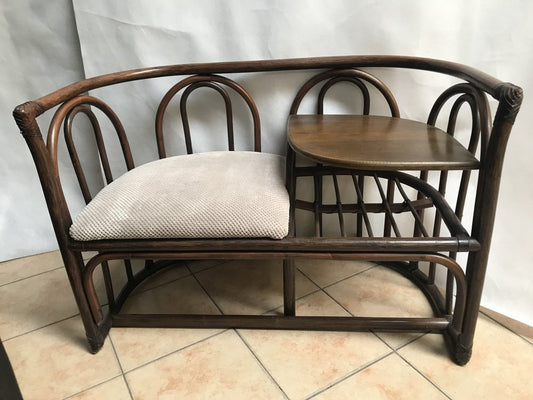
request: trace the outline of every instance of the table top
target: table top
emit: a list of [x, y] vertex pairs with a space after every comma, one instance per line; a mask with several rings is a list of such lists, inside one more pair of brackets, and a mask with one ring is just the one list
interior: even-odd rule
[[368, 170], [438, 170], [471, 169], [479, 168], [479, 161], [453, 137], [440, 129], [420, 122], [393, 117], [350, 115], [291, 115], [288, 124], [288, 140], [291, 147], [297, 152], [317, 162], [335, 166]]

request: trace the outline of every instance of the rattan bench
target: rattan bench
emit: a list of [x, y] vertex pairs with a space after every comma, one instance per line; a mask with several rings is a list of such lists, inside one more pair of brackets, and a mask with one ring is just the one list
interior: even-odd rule
[[[522, 89], [465, 66], [439, 60], [394, 56], [347, 56], [318, 58], [176, 65], [120, 72], [80, 81], [16, 108], [13, 114], [34, 158], [55, 232], [92, 352], [99, 351], [111, 326], [351, 330], [419, 331], [444, 333], [454, 361], [464, 365], [470, 357], [489, 251], [505, 147], [522, 99]], [[135, 288], [154, 273], [183, 259], [278, 259], [283, 261], [284, 315], [228, 315], [120, 314], [121, 307]], [[435, 313], [433, 318], [377, 317], [311, 317], [295, 315], [295, 258], [368, 260], [385, 264], [412, 280], [426, 296]], [[160, 159], [135, 167], [127, 136], [118, 116], [105, 102], [87, 92], [125, 82], [186, 75], [163, 96], [155, 117], [155, 137]], [[287, 158], [261, 152], [260, 110], [238, 77], [292, 70], [307, 70], [315, 75], [303, 83], [286, 115], [275, 116], [284, 120], [289, 116]], [[402, 120], [394, 95], [376, 76], [367, 72], [372, 69], [414, 69], [449, 75], [459, 80], [436, 99], [426, 122]], [[187, 110], [187, 98], [198, 88], [212, 89], [223, 97], [227, 117], [228, 151], [193, 153]], [[77, 114], [87, 115], [94, 132], [106, 186], [92, 198], [73, 137], [73, 122]], [[61, 129], [87, 206], [73, 222], [59, 177], [58, 145]], [[362, 94], [363, 116], [322, 116], [325, 95], [332, 86], [343, 82], [355, 87]], [[162, 123], [170, 101], [178, 95], [187, 154], [167, 157]], [[253, 117], [253, 151], [234, 151], [232, 97], [239, 95]], [[102, 132], [97, 116], [106, 115], [117, 134], [128, 171], [117, 179], [113, 179]], [[468, 143], [464, 146], [453, 138], [457, 118], [463, 104], [469, 108], [473, 123]], [[461, 223], [472, 170], [478, 171], [473, 220], [469, 231]], [[117, 290], [110, 278], [110, 260], [123, 260], [128, 282]], [[455, 209], [446, 200], [447, 179], [450, 170], [460, 172]], [[370, 97], [383, 95], [391, 116], [370, 116]], [[317, 90], [317, 115], [298, 115], [302, 99]], [[108, 299], [99, 299], [94, 288], [93, 271], [102, 267]], [[314, 200], [297, 199], [297, 186], [303, 178], [313, 181]], [[352, 201], [340, 201], [340, 178], [352, 180], [355, 195]], [[57, 106], [44, 141], [36, 118]], [[325, 232], [323, 218], [325, 214], [337, 214], [339, 231], [335, 234]], [[300, 228], [296, 212], [310, 216], [315, 233], [311, 234]], [[324, 180], [332, 180], [336, 202], [324, 202]], [[444, 293], [436, 284], [436, 268], [445, 268], [448, 276]], [[447, 111], [447, 131], [435, 128], [438, 116]], [[145, 260], [145, 267], [135, 274], [130, 263], [135, 259]], [[395, 220], [399, 214], [411, 216], [412, 229]], [[488, 95], [498, 102], [495, 116], [491, 122]], [[459, 251], [469, 256], [464, 268], [455, 260]], [[352, 230], [344, 219], [349, 214], [356, 218]], [[429, 171], [438, 172], [437, 187], [432, 181]], [[85, 263], [83, 253], [88, 251], [97, 252]], [[372, 191], [379, 198], [370, 202], [366, 196]], [[110, 311], [104, 313], [101, 304], [108, 302]], [[374, 216], [380, 214], [384, 217], [376, 225]]]

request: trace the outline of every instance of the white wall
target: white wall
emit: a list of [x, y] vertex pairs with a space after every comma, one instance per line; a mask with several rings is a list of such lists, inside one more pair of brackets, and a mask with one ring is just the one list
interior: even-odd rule
[[0, 260], [4, 260], [42, 252], [57, 248], [56, 242], [36, 172], [28, 149], [11, 115], [12, 111], [16, 105], [47, 93], [84, 77], [78, 38], [75, 25], [72, 3], [68, 0], [53, 0], [45, 2], [34, 0], [8, 0], [0, 3], [0, 85]]
[[[165, 1], [161, 0], [117, 2], [98, 0], [89, 2], [73, 0], [85, 75], [90, 76], [124, 69], [173, 63], [351, 54], [396, 54], [434, 57], [471, 65], [502, 79], [522, 86], [527, 96], [509, 142], [492, 250], [483, 301], [484, 306], [533, 326], [533, 295], [527, 288], [533, 277], [531, 263], [533, 251], [527, 240], [533, 235], [532, 219], [527, 212], [532, 208], [533, 189], [527, 184], [532, 181], [533, 173], [527, 127], [533, 123], [529, 93], [533, 91], [533, 54], [530, 50], [533, 37], [533, 26], [526, 24], [533, 16], [533, 3], [526, 1], [492, 0], [488, 1], [353, 1], [196, 1]], [[50, 226], [29, 154], [8, 115], [13, 106], [77, 79], [82, 75], [72, 17], [63, 1], [47, 2], [46, 8], [35, 0], [0, 7], [2, 17], [9, 20], [7, 32], [0, 33], [1, 42], [13, 49], [3, 63], [2, 86], [11, 88], [9, 95], [0, 94], [4, 112], [1, 116], [1, 194], [0, 235], [4, 246], [0, 251], [0, 259], [7, 259], [55, 248]], [[103, 90], [128, 126], [136, 144], [133, 150], [136, 161], [142, 163], [156, 157], [152, 136], [145, 134], [152, 126], [152, 120], [154, 103], [150, 104], [171, 81], [134, 86], [134, 96], [125, 100], [120, 92], [112, 94]], [[286, 88], [301, 81], [292, 76], [279, 76], [268, 82], [280, 95], [273, 100], [258, 98], [259, 107], [266, 116], [282, 110], [278, 117], [264, 122], [265, 150], [275, 152], [283, 151], [285, 115], [290, 96], [282, 96]], [[439, 82], [422, 75], [412, 74], [405, 79], [389, 74], [387, 82], [395, 91], [413, 85], [421, 86], [423, 94], [432, 95]], [[402, 114], [410, 119], [426, 118], [429, 104], [421, 108], [419, 98], [403, 98], [398, 94]], [[128, 101], [145, 101], [145, 113], [128, 115]], [[247, 81], [250, 91], [259, 93], [262, 85]], [[27, 24], [19, 17], [20, 11], [25, 11], [34, 24]]]

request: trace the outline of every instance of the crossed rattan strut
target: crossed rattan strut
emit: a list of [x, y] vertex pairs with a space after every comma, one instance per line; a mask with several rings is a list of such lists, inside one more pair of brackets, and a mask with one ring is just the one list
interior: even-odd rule
[[[395, 56], [347, 56], [337, 57], [176, 65], [125, 71], [83, 80], [17, 107], [13, 114], [33, 156], [72, 289], [78, 306], [92, 353], [100, 349], [111, 326], [346, 330], [351, 331], [370, 330], [436, 332], [444, 334], [453, 358], [459, 365], [469, 361], [488, 258], [506, 144], [522, 99], [522, 89], [465, 66], [440, 60]], [[150, 172], [150, 168], [164, 168], [163, 162], [175, 162], [186, 167], [191, 159], [229, 165], [241, 156], [258, 162], [257, 173], [265, 161], [277, 169], [281, 159], [261, 153], [261, 126], [258, 107], [243, 85], [225, 75], [242, 74], [263, 76], [273, 71], [309, 70], [315, 74], [298, 89], [290, 110], [276, 118], [289, 118], [286, 175], [274, 177], [282, 190], [274, 194], [266, 184], [265, 192], [281, 203], [277, 222], [288, 228], [281, 239], [269, 234], [245, 237], [236, 232], [190, 236], [174, 234], [174, 226], [163, 219], [164, 234], [131, 233], [129, 224], [116, 236], [104, 236], [120, 224], [104, 216], [95, 222], [104, 232], [84, 240], [73, 237], [78, 221], [73, 224], [59, 177], [57, 147], [62, 129], [84, 200], [97, 215], [115, 215], [97, 202], [106, 193], [113, 198], [124, 179], [113, 177], [98, 116], [106, 115], [117, 134], [128, 172], [123, 177]], [[131, 292], [146, 278], [182, 259], [279, 259], [283, 261], [284, 315], [241, 315], [124, 314], [119, 311]], [[435, 316], [430, 318], [383, 317], [308, 317], [295, 315], [295, 260], [300, 258], [366, 260], [389, 266], [413, 281], [427, 297]], [[103, 101], [87, 92], [135, 80], [145, 80], [171, 76], [187, 76], [165, 93], [155, 116], [155, 135], [160, 160], [135, 168], [126, 132], [116, 113]], [[459, 82], [444, 90], [432, 107], [426, 122], [403, 120], [392, 92], [369, 69], [423, 70], [455, 77]], [[210, 89], [222, 96], [227, 121], [228, 153], [206, 154], [194, 159], [187, 104], [188, 97], [199, 88]], [[74, 118], [84, 113], [92, 127], [107, 187], [93, 199], [73, 137]], [[187, 155], [168, 159], [162, 124], [169, 104], [178, 95]], [[324, 115], [324, 102], [329, 89], [340, 83], [361, 93], [363, 115]], [[252, 115], [253, 154], [239, 154], [235, 150], [232, 100], [239, 96]], [[457, 119], [464, 105], [470, 110], [472, 128], [465, 147], [453, 138]], [[464, 228], [461, 220], [466, 204], [472, 169], [478, 172], [471, 231]], [[101, 267], [105, 281], [109, 311], [104, 313], [93, 283], [93, 271]], [[111, 279], [109, 260], [123, 260], [128, 283], [117, 289]], [[370, 116], [370, 98], [382, 95], [391, 116]], [[57, 106], [45, 142], [36, 118]], [[305, 179], [312, 182], [314, 197], [312, 201], [296, 198], [296, 186]], [[453, 209], [446, 194], [450, 170], [460, 174]], [[303, 98], [317, 96], [315, 115], [298, 114]], [[311, 218], [315, 233], [309, 235], [299, 228], [296, 210]], [[327, 214], [338, 215], [338, 234], [328, 234], [323, 217]], [[341, 187], [348, 179], [353, 185], [354, 199], [341, 201]], [[448, 271], [444, 295], [436, 284], [437, 267]], [[331, 204], [324, 201], [325, 182], [331, 182], [336, 202]], [[135, 274], [130, 261], [136, 259], [145, 260], [145, 267]], [[434, 126], [445, 111], [448, 124], [444, 131]], [[488, 95], [497, 101], [497, 109], [491, 122]], [[468, 253], [464, 268], [456, 261], [457, 252]], [[399, 214], [410, 217], [411, 226], [396, 220]], [[438, 186], [433, 184], [429, 171], [438, 171]], [[241, 211], [255, 221], [260, 216], [247, 209]], [[83, 252], [98, 252], [85, 263]], [[128, 214], [128, 223], [143, 216]], [[379, 200], [368, 201], [367, 193], [373, 193]], [[234, 229], [248, 229], [246, 223]]]

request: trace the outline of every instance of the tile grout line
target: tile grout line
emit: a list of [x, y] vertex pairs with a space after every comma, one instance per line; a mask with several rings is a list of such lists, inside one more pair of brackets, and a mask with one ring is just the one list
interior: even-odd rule
[[180, 352], [208, 340], [224, 333], [230, 329], [222, 329], [222, 330], [195, 342], [189, 344], [180, 348], [167, 353], [135, 367], [125, 372], [125, 375], [158, 361], [169, 356]]
[[384, 339], [377, 334], [375, 330], [371, 330], [370, 328], [369, 332], [371, 333], [379, 340], [390, 349], [391, 349], [392, 352], [395, 352], [395, 350], [393, 346], [385, 341]]
[[[174, 279], [169, 280], [161, 283], [152, 287], [147, 288], [139, 290], [136, 292], [131, 294], [128, 298], [137, 296], [143, 293], [145, 293], [151, 290], [159, 288], [186, 278], [191, 276], [193, 274], [184, 262], [183, 266], [187, 269], [189, 273], [183, 276], [180, 276]], [[154, 275], [150, 275], [144, 279], [140, 284], [141, 285], [151, 279]], [[169, 266], [165, 268], [157, 272], [160, 272], [166, 270], [164, 269], [177, 268], [173, 266]], [[136, 286], [134, 290], [139, 288], [138, 287], [140, 286]]]
[[[326, 391], [369, 367], [396, 353], [402, 360], [407, 361], [397, 353], [395, 349], [373, 331], [369, 330], [373, 335], [390, 349], [385, 355], [360, 367], [326, 387], [306, 397], [306, 399], [310, 399]], [[323, 289], [356, 276], [372, 269], [377, 266], [375, 265], [351, 275], [323, 287], [319, 285], [301, 270], [297, 268], [299, 272], [313, 284], [318, 288], [311, 292], [301, 296], [296, 299], [296, 301], [320, 292], [324, 293], [350, 315], [355, 316], [328, 293]], [[233, 329], [255, 358], [265, 372], [276, 385], [288, 400], [288, 397], [281, 387], [267, 369], [237, 329]], [[223, 314], [221, 309], [196, 276], [187, 263], [185, 264], [191, 274], [219, 311]], [[224, 331], [184, 347], [143, 365], [149, 364], [169, 355], [180, 351], [225, 332]], [[408, 363], [415, 371], [424, 377], [427, 381], [444, 395], [449, 398], [443, 391], [424, 375], [409, 363]], [[398, 350], [410, 344], [424, 336], [424, 333], [419, 337], [415, 338], [399, 347]], [[264, 312], [263, 314], [275, 311], [281, 307], [279, 306]], [[221, 264], [218, 264], [197, 272], [201, 272], [215, 267]], [[140, 366], [134, 369], [142, 367]]]
[[65, 400], [72, 399], [73, 397], [78, 395], [82, 393], [93, 389], [99, 386], [107, 383], [117, 378], [122, 377], [122, 375], [120, 374], [93, 385], [80, 391], [67, 396], [62, 399]]
[[[190, 265], [189, 264], [190, 261], [196, 261], [194, 260], [183, 260], [183, 262], [192, 274], [194, 274], [208, 270], [212, 269], [221, 265], [224, 264], [231, 262], [231, 260], [217, 260], [220, 261], [215, 264], [199, 270], [195, 272], [193, 272]], [[206, 261], [204, 260], [196, 260], [199, 261]]]
[[122, 379], [124, 383], [125, 384], [127, 389], [130, 396], [130, 399], [133, 400], [135, 399], [133, 395], [127, 380], [125, 375], [123, 372], [122, 377]]
[[[369, 330], [373, 334], [390, 349], [390, 352], [375, 360], [355, 370], [331, 384], [307, 397], [308, 400], [328, 390], [365, 369], [394, 354], [396, 354], [418, 373], [424, 377], [428, 382], [448, 398], [451, 398], [410, 363], [396, 352], [426, 335], [424, 333], [420, 336], [411, 340], [395, 349], [374, 332]], [[354, 315], [344, 307], [323, 289], [331, 286], [367, 271], [375, 267], [373, 266], [357, 273], [351, 275], [333, 283], [327, 285], [322, 288], [314, 281], [302, 271], [298, 268], [299, 272], [318, 288], [311, 292], [301, 296], [298, 299], [304, 298], [316, 293], [320, 292], [324, 293], [349, 314]], [[235, 332], [247, 347], [262, 368], [281, 391], [286, 398], [288, 398], [286, 394], [267, 369], [240, 333], [235, 328]], [[135, 370], [159, 360], [172, 354], [176, 353], [223, 333], [230, 329], [227, 329], [220, 332], [165, 355], [135, 368], [128, 372]], [[223, 312], [218, 305], [198, 279], [196, 273], [192, 272], [189, 266], [185, 263], [191, 274], [206, 294], [221, 313]], [[277, 310], [280, 306], [264, 312], [267, 313]], [[216, 265], [197, 272], [201, 272], [215, 267], [220, 264]], [[173, 282], [185, 277], [181, 277], [171, 281]]]
[[[305, 298], [313, 295], [320, 292], [321, 290], [317, 285], [317, 289], [310, 292], [299, 297], [295, 297], [295, 302], [301, 300]], [[284, 306], [283, 302], [282, 304], [278, 305], [271, 309], [265, 311], [258, 315], [267, 315], [270, 313], [275, 313], [276, 311]], [[280, 314], [283, 314], [281, 311]]]
[[[333, 286], [335, 284], [333, 284], [322, 287], [319, 286], [321, 292], [325, 294], [328, 297], [336, 304], [339, 306], [351, 316], [356, 317], [354, 314], [345, 307], [331, 295], [324, 289], [325, 288]], [[368, 329], [367, 332], [371, 333], [379, 340], [394, 352], [396, 350], [372, 330]], [[316, 284], [315, 282], [306, 275], [300, 270], [301, 273], [314, 283]], [[373, 268], [372, 266], [371, 268], [367, 269], [365, 271], [359, 272], [361, 273]]]
[[124, 370], [121, 362], [112, 339], [111, 335], [108, 334], [108, 339], [110, 344], [113, 351], [113, 353], [118, 364], [120, 369], [122, 378], [125, 384], [131, 399], [132, 400], [134, 399], [131, 389], [126, 378]]
[[[163, 355], [143, 364], [131, 369], [124, 373], [121, 363], [120, 365], [120, 360], [113, 344], [112, 345], [114, 352], [115, 356], [119, 363], [119, 366], [122, 372], [122, 375], [126, 383], [126, 384], [131, 396], [131, 392], [125, 376], [127, 374], [131, 372], [139, 369], [162, 359], [171, 355], [182, 351], [193, 346], [208, 340], [214, 337], [223, 334], [230, 329], [222, 329], [222, 330], [193, 343], [191, 343], [185, 346]], [[218, 310], [222, 313], [222, 311], [218, 305], [203, 286], [194, 273], [190, 269], [186, 262], [185, 265], [188, 270], [189, 270], [190, 274], [183, 277], [178, 278], [172, 281], [173, 282], [192, 275], [197, 283], [199, 284], [202, 289], [210, 299]], [[213, 268], [216, 266], [221, 265], [222, 263], [216, 265], [207, 269]], [[159, 286], [167, 285], [167, 282]], [[111, 334], [109, 337], [111, 344]], [[280, 386], [273, 380], [278, 387]], [[280, 388], [283, 394], [286, 394]], [[56, 322], [61, 322], [60, 320]], [[114, 377], [110, 379], [117, 378]], [[65, 319], [72, 318], [70, 317]], [[154, 288], [150, 288], [149, 290]], [[272, 377], [268, 374], [272, 379]], [[75, 314], [78, 315], [80, 314]], [[51, 325], [54, 323], [50, 324]], [[40, 329], [42, 328], [37, 328]], [[255, 353], [254, 356], [255, 358]], [[104, 383], [106, 382], [101, 382]]]
[[320, 285], [313, 280], [298, 267], [297, 268], [304, 276], [310, 280], [317, 286], [322, 289], [328, 288], [332, 286], [359, 275], [364, 273], [379, 266], [378, 264], [369, 267], [365, 269], [340, 279], [337, 281], [330, 283], [327, 284], [323, 286]]
[[[271, 380], [279, 389], [285, 398], [289, 399], [288, 397], [281, 387], [266, 368], [251, 348], [238, 331], [237, 329], [232, 329], [237, 335], [243, 343], [248, 349], [264, 371], [268, 375]], [[196, 275], [196, 273], [193, 273], [191, 269], [187, 263], [185, 264], [198, 284], [204, 292], [212, 302], [220, 313], [224, 315], [222, 310], [207, 290], [202, 284]], [[222, 264], [218, 264], [212, 267], [198, 272], [201, 272], [210, 269]], [[229, 330], [227, 328], [224, 332]]]
[[[336, 381], [330, 384], [326, 387], [308, 396], [306, 399], [310, 399], [328, 390], [332, 387], [346, 380], [367, 368], [389, 356], [395, 353], [394, 348], [385, 341], [374, 332], [371, 330], [367, 331], [372, 334], [387, 347], [391, 350], [381, 357], [362, 366]], [[320, 289], [316, 292], [322, 292], [336, 304], [349, 314], [350, 316], [354, 317], [356, 316], [340, 303], [325, 290], [325, 288], [330, 287], [338, 283], [356, 276], [374, 268], [377, 265], [375, 265], [357, 273], [330, 284], [323, 287], [319, 285], [299, 268], [298, 267], [298, 271], [308, 279]]]
[[395, 348], [387, 343], [387, 342], [374, 332], [371, 332], [386, 345], [391, 348], [392, 352], [408, 364], [408, 366], [415, 370], [419, 374], [434, 387], [439, 391], [446, 397], [451, 400], [453, 400], [443, 390], [424, 374], [419, 370], [410, 362], [402, 356], [398, 351], [417, 341], [427, 335], [430, 332], [421, 333], [421, 335], [412, 339], [401, 345]]
[[194, 272], [193, 274], [192, 272], [188, 265], [186, 265], [191, 274], [196, 282], [200, 287], [203, 291], [208, 297], [222, 316], [224, 313], [222, 310], [211, 295], [210, 295], [206, 289], [202, 284]]
[[[195, 273], [191, 271], [191, 275], [193, 275], [195, 279], [205, 293], [215, 305], [222, 315], [225, 315], [221, 308], [218, 305], [214, 299], [209, 293], [206, 288], [205, 288], [197, 277]], [[295, 300], [299, 300], [316, 293], [321, 290], [319, 286], [311, 280], [309, 279], [316, 287], [314, 290], [301, 296], [296, 298]], [[281, 307], [283, 307], [283, 303], [272, 308], [267, 310], [258, 315], [263, 315], [274, 312]], [[198, 271], [199, 272], [206, 271], [204, 270]], [[306, 278], [305, 274], [301, 274]], [[220, 263], [216, 266], [221, 265]], [[231, 327], [227, 329], [232, 329]]]
[[62, 265], [58, 267], [54, 267], [49, 270], [44, 271], [31, 275], [27, 276], [2, 284], [0, 284], [0, 288], [16, 283], [32, 278], [42, 275], [61, 269], [65, 269], [66, 268]]
[[[335, 386], [365, 369], [394, 354], [396, 354], [412, 368], [421, 375], [448, 398], [451, 398], [414, 366], [396, 351], [399, 350], [418, 340], [425, 335], [415, 338], [395, 349], [372, 331], [374, 335], [393, 351], [353, 371], [347, 375], [324, 388], [310, 395], [306, 398], [311, 399]], [[368, 271], [374, 268], [375, 265], [364, 270], [322, 287], [315, 282], [308, 276], [298, 268], [299, 272], [318, 288], [317, 289], [298, 298], [298, 300], [319, 292], [323, 292], [350, 315], [355, 316], [345, 308], [324, 289]], [[190, 276], [191, 274], [202, 289], [221, 313], [223, 312], [218, 305], [204, 287], [196, 276], [196, 273], [202, 272], [216, 267], [224, 263], [221, 263], [193, 273], [187, 262], [183, 262], [190, 275], [186, 275], [145, 290], [146, 291], [154, 289]], [[113, 351], [120, 368], [121, 374], [113, 377], [67, 397], [70, 398], [80, 393], [106, 383], [120, 376], [123, 378], [131, 398], [134, 399], [132, 394], [119, 358], [110, 335], [109, 338]], [[157, 361], [172, 354], [176, 353], [224, 333], [228, 328], [205, 338], [150, 361], [129, 371], [130, 372]], [[234, 330], [264, 370], [278, 387], [288, 400], [288, 397], [240, 333], [236, 329]], [[80, 314], [76, 314], [71, 316], [61, 319], [4, 340], [3, 343], [75, 317]], [[1, 287], [27, 279], [48, 273], [60, 269], [64, 269], [64, 265], [53, 269], [17, 280], [0, 286]], [[502, 326], [514, 334], [525, 340], [525, 339], [489, 316], [485, 315], [492, 321]], [[280, 307], [276, 308], [267, 312], [274, 311]]]
[[407, 342], [396, 348], [389, 344], [383, 339], [373, 331], [372, 332], [373, 334], [393, 351], [391, 354], [394, 354], [401, 358], [404, 361], [413, 369], [425, 379], [433, 386], [444, 395], [449, 399], [452, 400], [442, 389], [420, 371], [411, 363], [406, 360], [398, 351], [417, 341], [428, 334], [428, 332], [422, 334], [422, 335], [415, 338]]
[[[421, 375], [432, 385], [449, 399], [451, 399], [444, 391], [423, 374], [404, 358], [397, 351], [416, 341], [426, 335], [428, 333], [422, 333], [422, 335], [413, 339], [402, 345], [396, 349], [391, 345], [389, 344], [372, 330], [369, 330], [374, 336], [389, 348], [391, 352], [379, 359], [357, 370], [344, 378], [340, 381], [319, 392], [312, 395], [309, 399], [325, 391], [343, 381], [376, 363], [380, 361], [384, 358], [393, 354], [395, 354], [405, 361], [408, 365]], [[319, 286], [321, 291], [352, 316], [356, 316], [347, 309], [328, 293], [325, 289], [345, 280], [360, 274], [374, 268], [374, 266], [349, 277], [323, 287]], [[312, 282], [316, 284], [313, 280], [306, 275], [303, 271], [298, 270]]]
[[[237, 329], [233, 329], [242, 342], [247, 348], [263, 370], [280, 391], [286, 400], [290, 399], [280, 385], [274, 378], [270, 372], [266, 367], [261, 361], [257, 354], [254, 352], [252, 348]], [[222, 310], [207, 290], [201, 283], [197, 277], [195, 272], [194, 274], [186, 263], [187, 267], [197, 282], [205, 293], [210, 299], [217, 308], [221, 314], [224, 314]], [[276, 310], [281, 307], [279, 305], [271, 310], [266, 310], [262, 315]], [[313, 292], [300, 297], [301, 298], [311, 294], [319, 291], [320, 287], [315, 284], [318, 289]], [[222, 264], [217, 264], [216, 266], [210, 267], [213, 268]], [[199, 272], [206, 271], [204, 270], [198, 271]], [[311, 281], [313, 284], [315, 283]]]
[[[380, 358], [363, 366], [323, 389], [310, 395], [309, 399], [318, 395], [326, 391], [361, 371], [391, 355], [396, 354], [412, 368], [421, 375], [448, 398], [451, 398], [414, 366], [398, 353], [397, 351], [420, 339], [424, 334], [420, 337], [415, 338], [395, 349], [378, 336], [373, 331], [369, 331], [375, 335], [392, 351]], [[331, 296], [324, 289], [368, 271], [376, 266], [372, 266], [364, 270], [322, 287], [317, 284], [298, 268], [298, 271], [317, 287], [318, 289], [297, 298], [301, 299], [316, 293], [320, 292], [324, 293], [343, 309], [353, 316], [353, 314], [347, 310]], [[224, 333], [227, 329], [216, 333], [201, 340], [183, 347], [151, 361], [135, 368], [128, 372], [135, 370], [173, 354]], [[111, 338], [109, 337], [112, 348], [122, 374], [118, 375], [82, 391], [85, 391], [110, 381], [121, 375], [124, 380], [127, 388], [132, 399], [133, 397], [125, 376], [121, 363]], [[279, 388], [284, 395], [288, 398], [285, 393], [244, 339], [236, 329], [235, 331], [268, 375]], [[12, 337], [3, 341], [5, 342], [75, 317], [80, 314], [70, 316]], [[185, 266], [216, 307], [222, 313], [221, 309], [200, 282], [185, 261]], [[0, 286], [4, 286], [60, 269], [64, 269], [64, 265], [50, 270], [14, 281]], [[189, 276], [185, 275], [152, 288], [146, 289], [146, 291], [171, 283]], [[525, 340], [525, 339], [489, 316], [485, 315], [492, 321]], [[200, 272], [208, 270], [217, 267], [221, 263], [199, 271]], [[69, 398], [76, 395], [78, 393], [69, 396]], [[278, 309], [278, 307], [267, 312]]]
[[78, 313], [46, 324], [42, 326], [32, 329], [26, 332], [15, 335], [16, 336], [9, 337], [6, 339], [2, 339], [3, 343], [19, 338], [23, 336], [37, 331], [65, 321], [72, 318], [76, 317], [76, 316], [80, 315], [79, 312]]
[[420, 337], [418, 337], [401, 346], [397, 349], [395, 349], [381, 338], [376, 335], [378, 339], [382, 341], [391, 351], [379, 358], [366, 364], [334, 382], [323, 388], [306, 397], [306, 400], [310, 400], [320, 394], [325, 392], [370, 367], [378, 363], [388, 357], [395, 355], [404, 361], [408, 366], [414, 370], [426, 380], [432, 386], [444, 395], [448, 400], [453, 400], [448, 394], [420, 371], [411, 363], [396, 351], [418, 340], [423, 336], [427, 335], [425, 333]]
[[330, 383], [326, 386], [317, 390], [306, 397], [304, 399], [309, 400], [325, 392], [359, 373], [373, 365], [378, 363], [384, 359], [394, 354], [391, 350], [384, 355], [361, 366], [350, 372], [344, 376]]
[[[434, 387], [439, 391], [447, 398], [450, 400], [453, 400], [449, 395], [434, 382], [430, 379], [409, 361], [399, 353], [395, 351], [395, 354], [399, 357], [405, 362], [414, 370], [420, 375]], [[410, 344], [414, 342], [414, 341], [410, 343], [408, 344]], [[406, 346], [402, 346], [402, 348], [404, 347]]]
[[[71, 398], [79, 394], [95, 388], [95, 387], [99, 386], [119, 377], [124, 377], [124, 372], [113, 343], [110, 336], [108, 338], [112, 348], [114, 356], [117, 361], [120, 370], [120, 374], [116, 375], [84, 389], [78, 392], [76, 392], [64, 398], [66, 400]], [[27, 334], [50, 326], [67, 320], [75, 317], [80, 314], [75, 315], [61, 320], [56, 321], [52, 323], [42, 327], [6, 340], [7, 341], [23, 336]], [[129, 388], [126, 382], [127, 389], [130, 394], [131, 399], [134, 399]]]
[[[191, 270], [187, 263], [185, 263], [191, 274], [202, 289], [209, 298], [213, 303], [222, 315], [226, 315], [225, 314], [207, 290], [202, 284], [196, 275], [201, 272], [212, 269], [219, 266], [223, 264], [229, 263], [231, 261], [225, 261], [211, 267], [195, 272]], [[317, 292], [320, 291], [320, 287], [311, 281], [317, 288], [311, 292], [301, 296], [295, 299], [296, 300], [300, 299]], [[284, 305], [282, 304], [270, 309], [266, 310], [259, 315], [267, 314], [275, 311]], [[227, 329], [232, 329], [231, 327]]]
[[419, 336], [416, 337], [411, 339], [395, 348], [391, 347], [396, 352], [400, 350], [418, 340], [430, 333], [431, 332], [413, 332], [415, 333], [419, 333]]
[[[533, 343], [528, 340], [523, 336], [517, 333], [510, 328], [493, 318], [487, 314], [481, 311], [479, 311], [479, 314], [481, 314], [482, 314], [489, 319], [494, 323], [502, 327], [508, 331], [512, 333], [517, 336], [524, 341], [533, 346]], [[478, 318], [479, 318], [479, 316], [478, 314]]]
[[[349, 278], [346, 278], [334, 283], [323, 287], [319, 285], [314, 281], [311, 278], [298, 268], [298, 271], [308, 279], [319, 288], [316, 292], [312, 293], [320, 292], [324, 293], [327, 297], [334, 301], [334, 303], [338, 305], [351, 316], [354, 317], [356, 316], [352, 313], [341, 304], [326, 291], [325, 288], [329, 287], [344, 280]], [[350, 276], [352, 277], [356, 275], [358, 275], [357, 274]]]
[[235, 332], [253, 356], [264, 371], [269, 377], [273, 383], [277, 386], [285, 398], [285, 399], [290, 400], [290, 399], [281, 386], [275, 379], [268, 369], [266, 367], [261, 361], [257, 354], [254, 352], [252, 348], [237, 329], [234, 329]]
[[[208, 340], [214, 337], [224, 333], [230, 329], [221, 329], [220, 332], [216, 332], [213, 334], [175, 350], [151, 360], [136, 367], [124, 372], [117, 353], [113, 344], [113, 349], [117, 358], [120, 367], [122, 371], [122, 375], [131, 394], [131, 392], [125, 375], [162, 359], [176, 353], [180, 352], [193, 346]], [[186, 262], [184, 262], [184, 266], [189, 272], [189, 274], [184, 276], [162, 284], [156, 287], [166, 286], [166, 284], [174, 282], [182, 279], [187, 278], [192, 276], [213, 303], [218, 310], [222, 313], [220, 309], [198, 280], [195, 275], [191, 270]], [[157, 288], [155, 287], [145, 290], [147, 291]], [[110, 340], [112, 335], [109, 335]]]
[[[392, 345], [390, 345], [383, 339], [373, 330], [369, 329], [367, 331], [373, 334], [382, 342], [394, 352], [410, 344], [424, 336], [429, 332], [417, 332], [421, 335], [414, 338], [401, 345], [395, 349]], [[332, 284], [327, 285], [323, 287], [320, 287], [320, 291], [324, 293], [332, 300], [338, 305], [346, 311], [351, 317], [357, 317], [353, 313], [346, 308], [331, 295], [324, 289], [330, 287], [346, 279], [342, 279], [342, 280]], [[315, 284], [315, 282], [301, 271], [300, 272]], [[359, 273], [368, 271], [370, 268], [365, 270]]]

